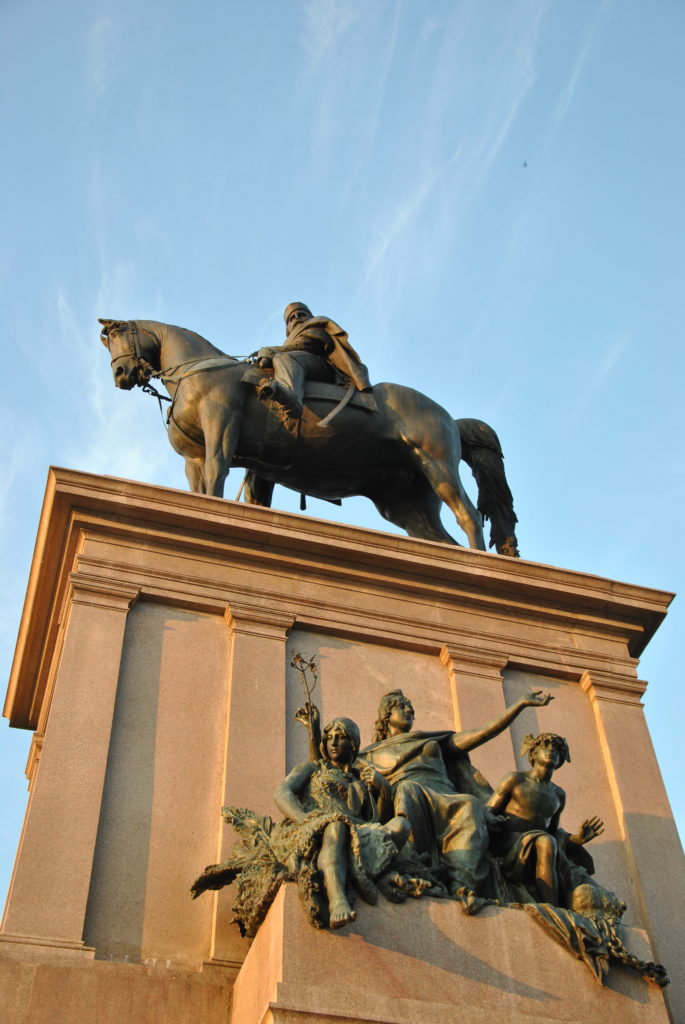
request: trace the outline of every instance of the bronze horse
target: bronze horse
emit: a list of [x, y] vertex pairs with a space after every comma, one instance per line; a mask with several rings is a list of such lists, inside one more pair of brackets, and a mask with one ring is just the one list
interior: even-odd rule
[[[110, 352], [114, 381], [117, 388], [149, 387], [151, 377], [160, 378], [172, 399], [168, 423], [169, 443], [185, 460], [186, 475], [192, 491], [223, 497], [225, 480], [232, 465], [248, 468], [245, 501], [269, 506], [275, 482], [301, 493], [333, 501], [358, 494], [370, 498], [385, 519], [403, 528], [411, 536], [429, 540], [456, 543], [440, 522], [441, 502], [447, 503], [473, 548], [484, 549], [481, 514], [491, 520], [491, 542], [500, 554], [517, 555], [514, 506], [504, 473], [501, 450], [494, 430], [479, 420], [453, 420], [445, 409], [417, 391], [390, 382], [374, 385], [375, 410], [354, 400], [323, 422], [345, 392], [333, 385], [309, 386], [302, 418], [294, 422], [278, 405], [258, 400], [250, 375], [264, 376], [245, 362], [226, 355], [196, 332], [153, 321], [102, 320], [101, 340]], [[457, 468], [461, 457], [471, 466], [479, 489], [478, 512], [464, 490]]]

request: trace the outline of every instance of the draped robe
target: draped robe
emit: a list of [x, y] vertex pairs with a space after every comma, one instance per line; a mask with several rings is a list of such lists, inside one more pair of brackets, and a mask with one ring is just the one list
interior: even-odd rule
[[404, 816], [411, 825], [410, 841], [418, 854], [428, 854], [432, 867], [447, 874], [451, 891], [464, 887], [475, 892], [482, 888], [489, 874], [488, 850], [489, 840], [485, 802], [493, 791], [482, 774], [471, 765], [468, 754], [457, 749], [450, 742], [454, 732], [434, 732], [413, 731], [389, 737], [362, 750], [359, 757], [371, 764], [386, 778], [392, 789], [395, 813]]

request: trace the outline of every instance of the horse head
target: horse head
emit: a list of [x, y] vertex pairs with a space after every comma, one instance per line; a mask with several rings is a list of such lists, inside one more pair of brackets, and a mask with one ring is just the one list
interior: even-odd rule
[[154, 371], [160, 368], [154, 365], [155, 353], [159, 347], [158, 341], [150, 331], [140, 327], [137, 321], [121, 321], [105, 319], [99, 319], [102, 329], [100, 335], [101, 341], [110, 352], [112, 370], [115, 386], [120, 389], [127, 390], [146, 384]]

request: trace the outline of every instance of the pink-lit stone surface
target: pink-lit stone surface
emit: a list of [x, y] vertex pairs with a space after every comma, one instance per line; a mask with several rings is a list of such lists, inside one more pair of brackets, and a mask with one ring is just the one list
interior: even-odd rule
[[[262, 1024], [270, 1009], [275, 1024], [291, 1020], [319, 1024], [332, 1019], [364, 1024], [369, 1021], [393, 1024], [478, 1024], [612, 1022], [619, 1024], [668, 1024], [668, 1014], [659, 989], [619, 968], [611, 969], [607, 985], [600, 987], [586, 967], [549, 939], [523, 912], [490, 907], [472, 919], [462, 914], [452, 902], [435, 900], [414, 901], [398, 907], [381, 900], [376, 908], [357, 904], [358, 918], [352, 926], [338, 932], [316, 932], [305, 918], [294, 885], [283, 886], [249, 953], [235, 984], [231, 1024]], [[633, 929], [628, 937], [634, 952], [644, 956], [648, 949], [645, 934]]]
[[[518, 764], [522, 735], [544, 729], [568, 736], [573, 760], [557, 776], [568, 795], [566, 825], [598, 813], [607, 829], [591, 846], [600, 879], [630, 903], [626, 922], [647, 936], [653, 953], [670, 967], [674, 982], [667, 992], [676, 1022], [685, 1021], [685, 997], [677, 965], [685, 961], [684, 861], [643, 717], [636, 659], [665, 614], [670, 594], [564, 570], [146, 485], [54, 469], [50, 475], [5, 709], [13, 725], [37, 731], [28, 764], [31, 795], [0, 936], [1, 996], [30, 1023], [25, 995], [56, 970], [72, 1012], [53, 1020], [82, 1024], [77, 1009], [93, 986], [115, 1000], [116, 985], [158, 993], [164, 976], [186, 978], [186, 991], [227, 992], [250, 947], [230, 921], [230, 891], [189, 900], [188, 887], [204, 866], [225, 857], [233, 837], [220, 821], [219, 808], [227, 802], [274, 814], [273, 789], [286, 770], [307, 757], [306, 734], [291, 716], [303, 698], [298, 673], [289, 665], [292, 650], [317, 658], [320, 670], [316, 699], [325, 719], [344, 713], [358, 720], [364, 742], [371, 742], [379, 697], [399, 687], [414, 701], [417, 729], [469, 728], [483, 724], [531, 689], [548, 689], [556, 699], [546, 709], [527, 710], [501, 737], [473, 753], [473, 761], [493, 783]], [[514, 977], [520, 986], [541, 985], [501, 938], [522, 929], [522, 945], [559, 975], [560, 992], [582, 968], [529, 923], [489, 912], [455, 937], [441, 916], [456, 908], [433, 903], [430, 912], [412, 904], [382, 915], [363, 908], [357, 926], [342, 937], [305, 928], [299, 939], [316, 963], [324, 950], [350, 950], [361, 978], [375, 979], [374, 962], [403, 977], [416, 955], [424, 965], [414, 980], [425, 996], [405, 994], [402, 1013], [435, 998], [434, 1020], [448, 1019], [465, 1000], [474, 1016], [493, 977]], [[654, 1016], [664, 999], [638, 981], [632, 995], [594, 989], [598, 1020], [619, 996]], [[432, 964], [394, 938], [395, 920], [413, 923], [437, 959]], [[305, 965], [283, 979], [316, 1001], [317, 980]], [[269, 953], [288, 967], [291, 951], [277, 944], [306, 922], [291, 915]], [[531, 999], [533, 1020], [573, 1020], [553, 1015], [559, 999]], [[464, 979], [447, 965], [448, 945], [464, 941]], [[299, 1021], [306, 1010], [279, 1007], [273, 1019]], [[396, 1020], [382, 1001], [374, 1020]], [[477, 954], [487, 963], [486, 980], [474, 971]]]

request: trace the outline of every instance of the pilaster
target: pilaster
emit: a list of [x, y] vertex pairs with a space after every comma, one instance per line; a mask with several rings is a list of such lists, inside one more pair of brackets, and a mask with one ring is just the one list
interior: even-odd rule
[[69, 947], [83, 946], [84, 919], [91, 875], [127, 614], [140, 593], [137, 587], [71, 574], [61, 624], [63, 643], [52, 691], [41, 725], [45, 732], [41, 749], [34, 747], [32, 765], [32, 789], [2, 926], [7, 937], [29, 937], [57, 941]]
[[[258, 812], [278, 815], [271, 796], [286, 773], [286, 662], [288, 633], [295, 621], [295, 613], [285, 608], [275, 609], [240, 601], [230, 603], [224, 616], [231, 635], [230, 660], [230, 678], [227, 717], [226, 753], [223, 804], [250, 808]], [[239, 937], [236, 925], [230, 925], [233, 889], [219, 892], [217, 900], [212, 961], [238, 965], [244, 958], [249, 945]], [[218, 862], [226, 859], [236, 837], [232, 829], [223, 827]]]
[[[502, 715], [506, 707], [503, 683], [503, 671], [507, 664], [507, 656], [451, 643], [443, 645], [440, 657], [448, 672], [454, 711], [455, 727], [457, 731], [471, 730], [484, 725]], [[502, 734], [479, 748], [474, 759], [479, 769], [493, 785], [516, 765], [510, 732], [506, 729]]]
[[[656, 959], [668, 965], [685, 963], [685, 896], [681, 882], [685, 868], [685, 860], [640, 701], [647, 684], [640, 680], [617, 679], [594, 671], [584, 673], [580, 682], [591, 702], [618, 819], [623, 831], [623, 840], [630, 874], [635, 880], [635, 891], [640, 895], [642, 915], [649, 933]], [[665, 991], [675, 1021], [685, 1020], [685, 988], [672, 965], [673, 984]]]

